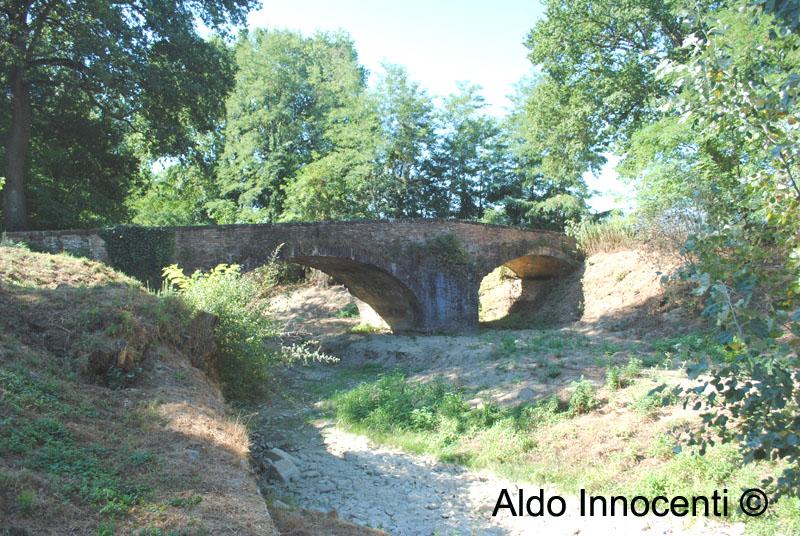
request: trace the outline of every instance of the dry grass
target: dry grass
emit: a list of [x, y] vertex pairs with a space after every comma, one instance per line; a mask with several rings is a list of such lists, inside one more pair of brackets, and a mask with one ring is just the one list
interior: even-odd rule
[[274, 534], [274, 528], [248, 465], [248, 435], [243, 423], [229, 415], [218, 388], [193, 362], [204, 364], [209, 360], [195, 354], [199, 348], [212, 349], [211, 333], [195, 325], [185, 309], [146, 292], [136, 282], [100, 264], [66, 256], [31, 253], [21, 249], [0, 247], [0, 421], [13, 424], [0, 429], [0, 531], [25, 531], [30, 534], [135, 534], [143, 530], [195, 534]]
[[273, 517], [277, 528], [282, 536], [316, 536], [320, 535], [333, 536], [379, 536], [388, 534], [382, 531], [355, 525], [339, 518], [335, 512], [323, 513], [306, 509], [292, 510], [272, 507]]

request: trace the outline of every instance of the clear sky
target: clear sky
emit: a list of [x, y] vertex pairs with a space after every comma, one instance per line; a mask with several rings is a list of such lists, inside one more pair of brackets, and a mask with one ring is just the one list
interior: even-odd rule
[[456, 91], [456, 81], [469, 81], [481, 85], [492, 113], [500, 115], [508, 104], [506, 96], [513, 91], [513, 85], [524, 76], [533, 72], [523, 42], [527, 33], [541, 15], [542, 9], [537, 0], [407, 0], [401, 1], [333, 0], [264, 0], [261, 9], [250, 14], [248, 26], [295, 29], [307, 34], [320, 30], [346, 30], [354, 39], [361, 63], [373, 74], [380, 72], [381, 63], [385, 61], [406, 66], [412, 80], [417, 81], [433, 95], [442, 96]]
[[[412, 80], [416, 81], [433, 96], [443, 96], [455, 91], [457, 81], [468, 81], [482, 86], [489, 113], [502, 116], [510, 103], [507, 98], [517, 82], [535, 72], [527, 57], [528, 50], [523, 44], [527, 34], [544, 12], [538, 0], [306, 0], [263, 0], [262, 8], [249, 14], [248, 24], [249, 28], [286, 28], [310, 34], [317, 30], [345, 30], [353, 37], [361, 63], [374, 75], [380, 72], [382, 61], [406, 66]], [[596, 177], [585, 177], [590, 188], [599, 192], [589, 202], [593, 209], [602, 211], [622, 204], [616, 200], [629, 189], [617, 182], [613, 166], [617, 159], [609, 159], [611, 163]]]

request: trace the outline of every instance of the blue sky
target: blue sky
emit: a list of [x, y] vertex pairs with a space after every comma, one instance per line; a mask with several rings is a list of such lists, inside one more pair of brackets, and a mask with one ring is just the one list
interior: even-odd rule
[[[400, 64], [408, 69], [410, 77], [435, 96], [442, 96], [455, 91], [457, 81], [468, 81], [482, 86], [489, 113], [502, 116], [510, 104], [507, 98], [519, 80], [536, 72], [527, 58], [527, 49], [523, 43], [528, 32], [543, 14], [543, 9], [537, 0], [393, 0], [263, 0], [262, 8], [249, 14], [248, 24], [250, 28], [287, 28], [309, 34], [317, 30], [346, 30], [354, 39], [360, 61], [374, 75], [380, 72], [382, 62]], [[612, 165], [607, 165], [597, 177], [586, 176], [590, 189], [598, 191], [590, 203], [595, 210], [604, 210], [620, 205], [616, 200], [630, 189], [617, 181]]]

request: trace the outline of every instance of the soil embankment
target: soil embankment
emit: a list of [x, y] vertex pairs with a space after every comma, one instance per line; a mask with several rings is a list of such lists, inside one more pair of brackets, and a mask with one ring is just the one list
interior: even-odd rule
[[17, 248], [0, 247], [0, 532], [16, 534], [236, 534], [267, 535], [277, 534], [249, 466], [249, 440], [244, 425], [229, 416], [218, 387], [207, 377], [213, 368], [212, 318], [191, 316], [179, 303], [147, 293], [139, 284], [99, 263], [65, 256], [33, 253]]

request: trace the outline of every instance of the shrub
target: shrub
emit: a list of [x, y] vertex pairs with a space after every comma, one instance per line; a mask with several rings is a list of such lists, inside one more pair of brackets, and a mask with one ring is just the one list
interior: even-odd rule
[[175, 264], [164, 269], [166, 290], [175, 289], [192, 308], [214, 314], [218, 319], [215, 335], [220, 354], [218, 372], [225, 394], [237, 398], [247, 398], [261, 391], [263, 384], [269, 377], [269, 367], [278, 360], [277, 352], [268, 350], [266, 343], [277, 336], [279, 332], [277, 323], [269, 318], [264, 311], [251, 303], [258, 290], [255, 282], [242, 276], [238, 265], [220, 265], [208, 272], [197, 271], [187, 277]]
[[36, 495], [35, 491], [26, 489], [21, 491], [18, 495], [17, 500], [19, 506], [23, 513], [29, 515], [33, 513], [34, 508], [36, 499]]
[[637, 413], [648, 418], [655, 417], [663, 406], [663, 402], [660, 396], [653, 394], [648, 394], [635, 401], [632, 406]]
[[190, 276], [186, 276], [177, 265], [168, 266], [163, 271], [165, 280], [164, 293], [177, 292], [186, 303], [193, 308], [216, 316], [219, 320], [214, 333], [220, 355], [217, 370], [225, 395], [241, 400], [255, 398], [262, 392], [274, 366], [279, 365], [307, 364], [311, 361], [331, 362], [337, 359], [319, 351], [314, 345], [314, 341], [305, 341], [283, 344], [281, 340], [281, 326], [269, 317], [264, 307], [254, 300], [258, 293], [258, 283], [252, 278], [243, 277], [239, 266], [222, 264], [207, 272], [196, 271]]
[[623, 387], [623, 382], [622, 373], [620, 367], [616, 366], [612, 366], [607, 369], [606, 374], [606, 386], [611, 390], [617, 390]]
[[572, 393], [569, 403], [569, 412], [574, 415], [583, 414], [587, 413], [597, 407], [599, 403], [596, 398], [595, 388], [589, 381], [582, 378], [578, 381], [573, 381], [571, 385]]
[[635, 357], [631, 357], [626, 365], [622, 367], [614, 365], [608, 368], [606, 374], [606, 385], [611, 390], [615, 390], [623, 388], [633, 383], [634, 380], [641, 375], [643, 364], [642, 360]]
[[564, 418], [564, 414], [560, 411], [558, 397], [551, 397], [522, 408], [520, 416], [518, 420], [518, 425], [525, 429], [532, 429], [549, 425], [554, 424]]
[[623, 369], [623, 373], [626, 378], [630, 380], [640, 376], [643, 364], [642, 360], [635, 357], [631, 357], [628, 362]]
[[253, 271], [253, 276], [262, 290], [265, 290], [278, 285], [283, 285], [302, 282], [306, 277], [306, 269], [302, 266], [280, 260], [279, 256], [284, 244], [280, 244], [272, 253], [268, 261], [263, 265]]

